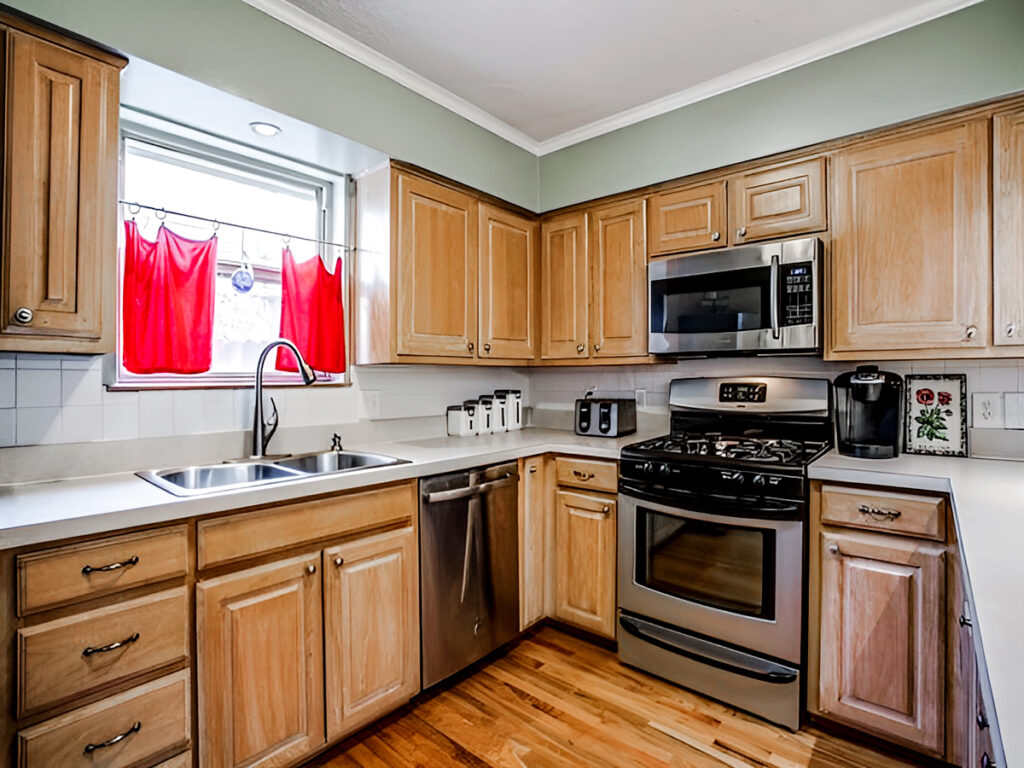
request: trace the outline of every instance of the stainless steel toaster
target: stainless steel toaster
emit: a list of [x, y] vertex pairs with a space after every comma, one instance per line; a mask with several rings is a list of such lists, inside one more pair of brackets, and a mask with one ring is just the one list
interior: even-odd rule
[[636, 399], [616, 398], [582, 398], [575, 401], [575, 433], [579, 435], [610, 437], [617, 437], [631, 434], [636, 431]]

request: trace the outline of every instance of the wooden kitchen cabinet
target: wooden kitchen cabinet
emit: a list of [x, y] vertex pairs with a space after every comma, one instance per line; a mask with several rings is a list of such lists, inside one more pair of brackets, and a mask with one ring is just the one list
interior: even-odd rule
[[114, 350], [114, 282], [115, 278], [119, 71], [127, 62], [121, 57], [26, 23], [23, 30], [10, 26], [23, 24], [5, 12], [0, 15], [0, 30], [6, 46], [5, 89], [7, 119], [4, 128], [3, 217], [5, 224], [0, 241], [0, 350], [83, 353], [97, 354]]
[[323, 653], [320, 554], [319, 550], [198, 583], [196, 587], [198, 684], [199, 688], [199, 768], [265, 768], [288, 765], [325, 743]]
[[1012, 111], [996, 114], [993, 119], [993, 206], [993, 299], [994, 324], [993, 339], [996, 346], [1024, 346], [1024, 107]]
[[648, 346], [646, 225], [644, 199], [634, 199], [594, 209], [589, 213], [590, 227], [589, 242], [591, 282], [590, 289], [591, 324], [590, 333], [591, 355], [595, 358], [614, 358], [646, 355]]
[[613, 496], [560, 489], [556, 492], [555, 511], [555, 555], [556, 559], [555, 618], [609, 638], [615, 638], [616, 590], [616, 501]]
[[589, 335], [588, 321], [589, 313], [588, 244], [588, 220], [586, 212], [574, 212], [546, 219], [541, 226], [541, 356], [542, 360], [561, 359], [584, 359], [588, 357]]
[[958, 123], [856, 144], [839, 151], [834, 158], [834, 212], [832, 222], [831, 332], [828, 356], [833, 359], [862, 359], [866, 355], [907, 356], [934, 356], [943, 351], [984, 349], [992, 340], [991, 311], [992, 270], [989, 231], [989, 121], [983, 117]]
[[730, 241], [734, 244], [822, 231], [827, 228], [826, 186], [826, 160], [823, 156], [753, 170], [730, 178], [728, 182], [729, 191]]
[[403, 704], [420, 690], [419, 641], [418, 547], [415, 528], [407, 527], [333, 546], [324, 551], [324, 615], [327, 740], [337, 740]]
[[534, 220], [481, 202], [480, 209], [479, 258], [479, 355], [487, 358], [533, 360], [537, 355], [539, 336], [537, 322], [539, 255], [539, 224]]
[[944, 754], [946, 648], [945, 643], [944, 546], [882, 534], [825, 532], [818, 538], [820, 568], [820, 636], [817, 710], [828, 717], [940, 757]]
[[655, 193], [649, 198], [648, 253], [653, 256], [722, 247], [727, 244], [726, 181], [722, 180], [695, 186]]

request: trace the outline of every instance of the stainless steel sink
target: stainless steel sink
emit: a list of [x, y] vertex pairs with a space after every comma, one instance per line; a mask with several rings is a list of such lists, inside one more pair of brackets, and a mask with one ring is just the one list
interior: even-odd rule
[[276, 460], [272, 463], [277, 466], [309, 474], [324, 474], [405, 463], [403, 460], [388, 456], [379, 454], [344, 451], [327, 451], [323, 452], [304, 454]]
[[137, 475], [169, 493], [179, 496], [192, 496], [252, 487], [347, 471], [404, 463], [401, 459], [378, 454], [340, 451], [329, 451], [294, 456], [272, 461], [265, 460], [185, 467], [172, 469], [140, 471]]

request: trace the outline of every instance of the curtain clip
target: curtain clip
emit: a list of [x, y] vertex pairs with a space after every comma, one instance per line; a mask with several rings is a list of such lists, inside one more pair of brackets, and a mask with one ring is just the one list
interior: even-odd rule
[[162, 221], [166, 219], [167, 215], [166, 209], [162, 208], [155, 212], [156, 218]]

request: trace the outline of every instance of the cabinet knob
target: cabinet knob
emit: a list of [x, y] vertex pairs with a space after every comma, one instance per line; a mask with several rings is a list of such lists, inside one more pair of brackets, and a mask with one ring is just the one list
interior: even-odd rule
[[316, 570], [316, 566], [314, 564], [310, 564], [306, 566], [306, 572], [310, 575], [315, 574]]
[[720, 240], [720, 232], [715, 231], [711, 235], [711, 239], [716, 242]]
[[475, 348], [475, 344], [471, 341], [469, 341], [467, 346], [469, 351], [473, 351]]
[[1011, 338], [1015, 336], [1017, 331], [1016, 324], [1011, 323], [1006, 326], [1006, 336]]
[[535, 466], [530, 466], [529, 469], [529, 473], [532, 474], [537, 472], [537, 467]]
[[962, 627], [973, 627], [971, 619], [963, 615], [961, 615], [958, 620], [959, 625]]
[[828, 551], [833, 555], [840, 555], [840, 550], [838, 544], [833, 543], [828, 546]]
[[979, 710], [976, 720], [977, 726], [980, 730], [984, 730], [989, 728], [989, 722], [983, 711]]
[[609, 514], [611, 510], [609, 505], [604, 505], [602, 508], [602, 513], [607, 514]]
[[599, 344], [595, 344], [594, 346], [595, 352], [599, 352], [601, 350], [601, 346]]
[[577, 352], [582, 354], [585, 350], [585, 345], [581, 344], [578, 344], [577, 348]]
[[343, 558], [339, 557], [335, 557], [334, 562], [335, 566], [339, 567], [343, 565], [345, 563], [344, 562]]
[[992, 759], [986, 751], [982, 756], [980, 762], [981, 768], [997, 768], [997, 764]]
[[747, 232], [746, 227], [740, 227], [737, 231], [737, 237], [745, 237]]
[[978, 330], [976, 326], [972, 325], [966, 328], [965, 335], [966, 340], [973, 340], [977, 336]]
[[32, 309], [25, 307], [20, 307], [15, 310], [13, 318], [18, 324], [27, 325], [32, 322], [34, 315]]
[[485, 343], [483, 346], [485, 353], [489, 353], [491, 350], [491, 346], [489, 343]]

